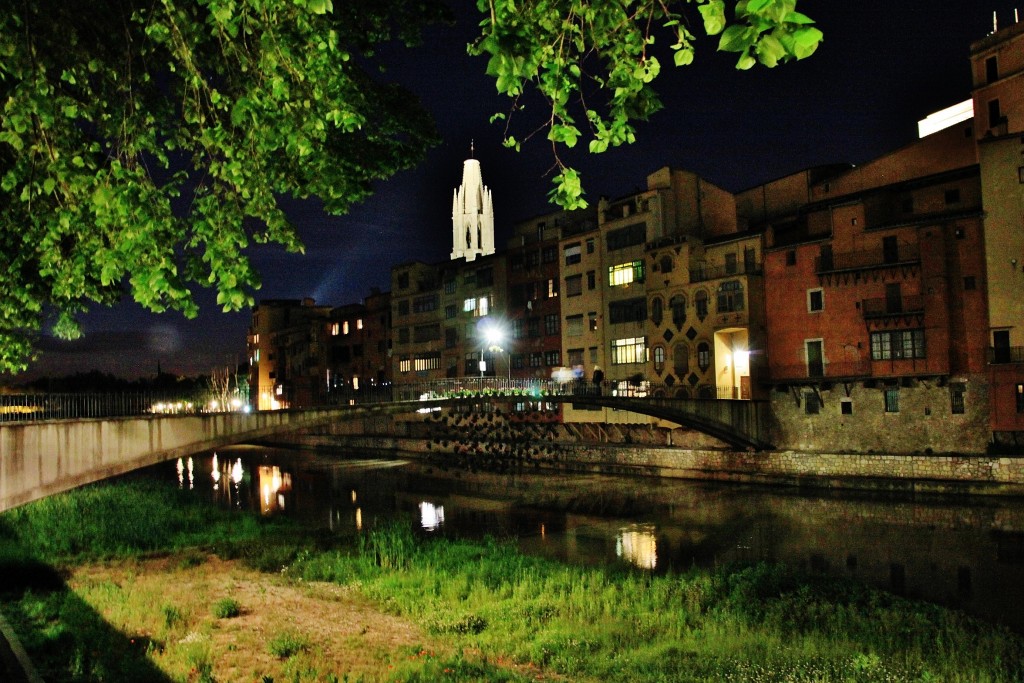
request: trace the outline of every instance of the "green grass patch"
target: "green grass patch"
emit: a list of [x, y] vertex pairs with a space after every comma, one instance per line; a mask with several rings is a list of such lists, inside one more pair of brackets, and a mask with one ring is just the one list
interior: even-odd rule
[[216, 602], [213, 607], [212, 612], [215, 617], [219, 619], [225, 619], [237, 617], [241, 614], [241, 605], [235, 600], [231, 598], [225, 598]]
[[[441, 657], [425, 650], [394, 653], [388, 677], [405, 681], [518, 681], [558, 675], [566, 680], [652, 682], [668, 681], [843, 682], [930, 681], [1008, 683], [1024, 680], [1024, 637], [953, 611], [907, 600], [842, 579], [802, 574], [780, 565], [762, 564], [699, 569], [659, 577], [627, 567], [578, 567], [520, 554], [510, 543], [418, 538], [407, 526], [393, 525], [343, 539], [303, 534], [295, 527], [267, 524], [254, 515], [227, 512], [182, 498], [175, 489], [145, 482], [91, 487], [0, 515], [0, 575], [5, 576], [5, 609], [48, 680], [163, 680], [150, 659], [186, 618], [172, 605], [156, 604], [151, 638], [127, 637], [104, 623], [75, 595], [63, 587], [58, 563], [151, 552], [178, 551], [177, 562], [190, 562], [211, 550], [294, 580], [332, 581], [359, 590], [387, 611], [414, 621], [448, 648]], [[296, 666], [290, 680], [314, 680], [299, 670], [310, 643], [302, 634], [288, 631], [275, 634], [267, 644], [270, 653]], [[194, 680], [216, 680], [209, 640], [197, 636], [188, 662]], [[240, 607], [227, 598], [211, 607], [219, 619]], [[98, 587], [115, 603], [120, 586]]]

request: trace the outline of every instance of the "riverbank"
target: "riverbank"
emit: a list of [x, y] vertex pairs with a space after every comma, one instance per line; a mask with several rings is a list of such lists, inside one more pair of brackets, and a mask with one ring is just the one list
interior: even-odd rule
[[580, 567], [524, 556], [505, 543], [416, 537], [408, 526], [384, 526], [341, 537], [185, 501], [181, 492], [149, 482], [91, 487], [0, 515], [0, 562], [5, 581], [2, 605], [47, 680], [229, 681], [233, 680], [490, 681], [564, 680], [581, 681], [933, 681], [1017, 681], [1024, 675], [1024, 638], [940, 607], [901, 599], [848, 581], [806, 575], [773, 564], [734, 565], [658, 575], [622, 566]]

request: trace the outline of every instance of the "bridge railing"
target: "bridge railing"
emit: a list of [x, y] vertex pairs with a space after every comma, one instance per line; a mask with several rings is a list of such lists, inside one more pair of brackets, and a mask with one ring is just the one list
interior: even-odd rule
[[198, 413], [204, 406], [189, 399], [146, 392], [134, 393], [46, 393], [0, 394], [0, 423], [63, 419], [78, 419], [135, 416], [150, 414]]

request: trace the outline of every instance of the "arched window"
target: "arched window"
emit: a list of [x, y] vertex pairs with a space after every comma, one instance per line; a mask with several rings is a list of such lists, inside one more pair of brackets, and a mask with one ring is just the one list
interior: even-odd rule
[[656, 326], [660, 326], [663, 318], [663, 300], [659, 297], [655, 296], [651, 302], [651, 312], [650, 316], [652, 321]]
[[710, 348], [709, 344], [705, 342], [700, 342], [697, 347], [697, 362], [701, 372], [706, 372], [706, 371], [710, 365]]
[[672, 297], [670, 301], [670, 306], [672, 314], [672, 321], [676, 328], [681, 331], [683, 325], [685, 324], [687, 303], [685, 296], [680, 294]]
[[708, 316], [708, 293], [704, 290], [698, 290], [694, 296], [694, 301], [696, 313], [699, 320], [703, 321]]
[[690, 350], [687, 344], [681, 343], [674, 346], [673, 365], [674, 373], [682, 380], [689, 371], [689, 360]]
[[673, 268], [673, 261], [671, 257], [667, 255], [663, 255], [660, 260], [660, 269], [662, 273], [668, 273], [672, 272]]
[[665, 361], [665, 348], [659, 345], [654, 347], [654, 363], [655, 371], [659, 373], [662, 371]]
[[675, 397], [681, 399], [690, 399], [690, 394], [689, 389], [685, 387], [681, 387], [675, 390]]

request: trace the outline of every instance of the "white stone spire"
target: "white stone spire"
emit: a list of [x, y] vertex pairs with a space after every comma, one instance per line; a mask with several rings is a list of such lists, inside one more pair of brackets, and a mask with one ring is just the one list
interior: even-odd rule
[[454, 191], [452, 215], [453, 223], [453, 249], [451, 253], [451, 260], [464, 258], [468, 261], [473, 260], [477, 257], [494, 253], [494, 218], [491, 192], [482, 182], [479, 160], [471, 158], [464, 161], [462, 185]]

